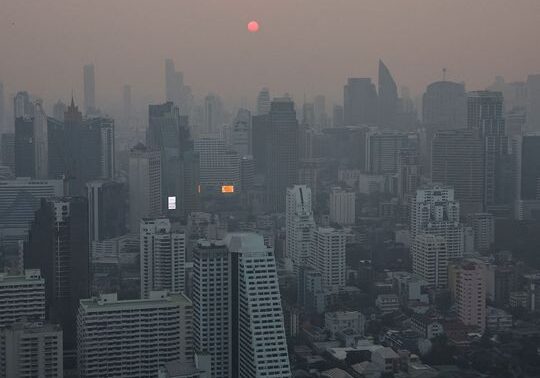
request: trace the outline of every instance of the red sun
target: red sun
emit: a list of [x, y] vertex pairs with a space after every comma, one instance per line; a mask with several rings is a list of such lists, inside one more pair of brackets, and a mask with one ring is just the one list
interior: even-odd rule
[[256, 21], [251, 21], [247, 24], [247, 28], [249, 32], [253, 33], [258, 32], [260, 27], [258, 22]]

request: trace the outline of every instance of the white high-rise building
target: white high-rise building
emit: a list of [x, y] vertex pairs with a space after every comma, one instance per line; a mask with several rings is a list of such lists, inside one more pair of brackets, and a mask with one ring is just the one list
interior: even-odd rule
[[28, 269], [21, 275], [9, 275], [6, 273], [0, 273], [0, 328], [7, 326], [12, 323], [26, 319], [29, 321], [44, 321], [45, 317], [45, 282], [42, 277], [39, 269]]
[[131, 232], [138, 232], [140, 220], [147, 217], [156, 217], [160, 215], [162, 210], [161, 205], [161, 184], [162, 176], [160, 152], [149, 150], [142, 144], [139, 144], [130, 151], [129, 166], [129, 223]]
[[163, 218], [159, 219], [142, 219], [140, 225], [140, 260], [141, 282], [141, 298], [148, 298], [149, 292], [157, 290], [166, 290], [172, 293], [177, 293], [184, 292], [185, 288], [186, 237], [185, 231], [180, 229], [177, 224], [171, 224], [169, 219]]
[[291, 376], [288, 356], [276, 265], [273, 250], [265, 245], [263, 237], [253, 233], [234, 233], [228, 235], [223, 242], [200, 242], [194, 256], [194, 312], [195, 352], [200, 353], [208, 353], [211, 358], [211, 378], [229, 377], [250, 378], [275, 377], [285, 378]]
[[287, 189], [286, 206], [286, 255], [292, 259], [295, 268], [306, 266], [309, 262], [309, 257], [311, 249], [311, 243], [312, 235], [316, 225], [314, 219], [312, 209], [311, 189], [304, 185], [296, 185]]
[[430, 285], [434, 287], [445, 288], [448, 283], [448, 261], [446, 241], [444, 237], [423, 233], [417, 235], [412, 245], [412, 250], [413, 272], [421, 277]]
[[444, 237], [446, 240], [448, 259], [463, 258], [464, 246], [463, 226], [460, 222], [460, 209], [459, 202], [454, 200], [454, 190], [450, 188], [437, 185], [418, 189], [415, 196], [412, 201], [411, 209], [410, 236], [411, 240], [415, 240], [416, 236], [421, 233], [431, 234]]
[[132, 300], [118, 300], [116, 294], [106, 294], [89, 299], [81, 300], [77, 317], [77, 348], [78, 370], [80, 378], [95, 377], [157, 377], [159, 367], [170, 361], [179, 360], [185, 363], [193, 359], [192, 329], [193, 310], [191, 301], [182, 294], [170, 295], [163, 291], [152, 291], [148, 299]]
[[0, 377], [30, 378], [40, 377], [63, 378], [63, 333], [61, 328], [57, 325], [39, 323], [29, 323], [19, 322], [0, 329]]
[[351, 225], [355, 223], [355, 204], [356, 194], [353, 192], [344, 190], [339, 187], [333, 187], [330, 193], [330, 221], [337, 224], [342, 225]]
[[312, 266], [321, 274], [324, 287], [328, 289], [338, 289], [346, 286], [346, 236], [343, 230], [327, 227], [318, 227], [313, 234], [310, 258], [312, 262]]

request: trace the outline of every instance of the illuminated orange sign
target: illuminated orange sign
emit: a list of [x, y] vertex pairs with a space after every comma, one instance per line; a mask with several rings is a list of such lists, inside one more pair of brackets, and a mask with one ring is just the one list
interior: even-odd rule
[[223, 185], [221, 190], [223, 194], [224, 193], [234, 193], [234, 186], [232, 185]]

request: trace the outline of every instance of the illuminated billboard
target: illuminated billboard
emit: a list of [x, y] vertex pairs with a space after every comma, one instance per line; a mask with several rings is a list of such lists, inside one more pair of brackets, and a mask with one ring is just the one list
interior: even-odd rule
[[168, 209], [171, 210], [175, 210], [176, 208], [176, 196], [169, 196], [168, 199]]
[[223, 185], [221, 190], [223, 194], [224, 193], [234, 193], [234, 186], [232, 185]]

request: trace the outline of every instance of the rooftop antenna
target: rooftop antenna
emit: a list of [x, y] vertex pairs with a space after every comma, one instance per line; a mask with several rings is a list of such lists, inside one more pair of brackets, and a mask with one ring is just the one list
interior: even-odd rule
[[446, 75], [447, 69], [445, 68], [442, 69], [443, 75], [443, 81], [446, 81]]

